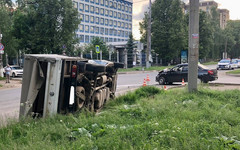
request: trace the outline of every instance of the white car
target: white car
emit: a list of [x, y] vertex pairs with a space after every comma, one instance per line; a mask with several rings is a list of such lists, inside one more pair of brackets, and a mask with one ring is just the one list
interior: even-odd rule
[[[23, 76], [23, 68], [20, 68], [22, 67], [15, 65], [10, 66], [11, 69], [10, 76], [14, 77], [19, 76]], [[5, 68], [8, 66], [4, 67], [3, 72], [5, 77]]]
[[234, 69], [234, 64], [232, 64], [231, 60], [227, 59], [223, 59], [219, 62], [218, 63], [217, 70], [222, 69], [226, 69], [231, 70], [229, 69]]
[[240, 59], [232, 59], [232, 62], [238, 66], [235, 68], [240, 68]]

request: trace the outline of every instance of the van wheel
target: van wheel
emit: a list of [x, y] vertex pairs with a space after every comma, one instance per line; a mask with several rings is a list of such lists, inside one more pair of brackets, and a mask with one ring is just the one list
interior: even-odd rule
[[164, 85], [165, 83], [165, 78], [164, 77], [160, 77], [159, 79], [159, 83], [160, 85]]

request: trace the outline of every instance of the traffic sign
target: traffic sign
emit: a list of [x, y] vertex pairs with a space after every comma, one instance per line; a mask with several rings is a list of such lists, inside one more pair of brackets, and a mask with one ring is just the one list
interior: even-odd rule
[[0, 50], [4, 50], [4, 46], [1, 42], [0, 45]]
[[96, 53], [100, 53], [100, 46], [98, 45], [94, 46], [96, 47]]

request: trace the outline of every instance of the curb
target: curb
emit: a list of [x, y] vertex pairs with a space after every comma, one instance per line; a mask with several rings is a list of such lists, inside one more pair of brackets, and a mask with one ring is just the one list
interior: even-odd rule
[[145, 73], [158, 72], [157, 70], [153, 70], [151, 71], [135, 71], [123, 72], [119, 72], [116, 74], [132, 74]]

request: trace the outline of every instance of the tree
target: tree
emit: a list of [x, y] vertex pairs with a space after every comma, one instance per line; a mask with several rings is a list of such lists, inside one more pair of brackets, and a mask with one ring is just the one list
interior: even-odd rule
[[139, 31], [140, 29], [140, 34], [142, 35], [140, 41], [141, 42], [145, 44], [147, 44], [147, 28], [148, 24], [147, 26], [148, 20], [148, 13], [146, 12], [144, 13], [144, 17], [142, 21], [143, 22], [139, 22], [139, 27], [140, 25]]
[[153, 3], [152, 8], [152, 47], [155, 51], [155, 52], [159, 54], [159, 57], [164, 59], [167, 63], [176, 58], [179, 58], [181, 49], [184, 49], [185, 43], [187, 42], [184, 36], [185, 35], [184, 30], [184, 15], [182, 9], [180, 0], [157, 0]]
[[126, 46], [127, 52], [127, 60], [128, 58], [127, 63], [128, 68], [132, 68], [133, 66], [133, 53], [134, 45], [134, 41], [132, 33], [130, 35], [129, 33], [129, 38]]
[[76, 29], [78, 28], [78, 24], [80, 23], [80, 19], [78, 19], [78, 14], [77, 9], [73, 8], [72, 0], [55, 0], [47, 1], [37, 0], [34, 2], [23, 5], [25, 1], [21, 1], [22, 6], [26, 6], [16, 11], [14, 21], [14, 36], [19, 40], [20, 44], [19, 49], [27, 53], [47, 53], [62, 54], [64, 50], [68, 54], [72, 54], [74, 49], [74, 45], [77, 41], [75, 34]]
[[[99, 37], [94, 37], [89, 44], [85, 46], [85, 52], [84, 50], [85, 55], [87, 52], [89, 55], [90, 51], [92, 51], [93, 59], [97, 59], [96, 46], [97, 45], [99, 45], [100, 49], [101, 52], [102, 50], [102, 58], [106, 60], [108, 59], [109, 51], [108, 53], [108, 48], [105, 42]], [[98, 54], [98, 59], [100, 58], [100, 54]]]

